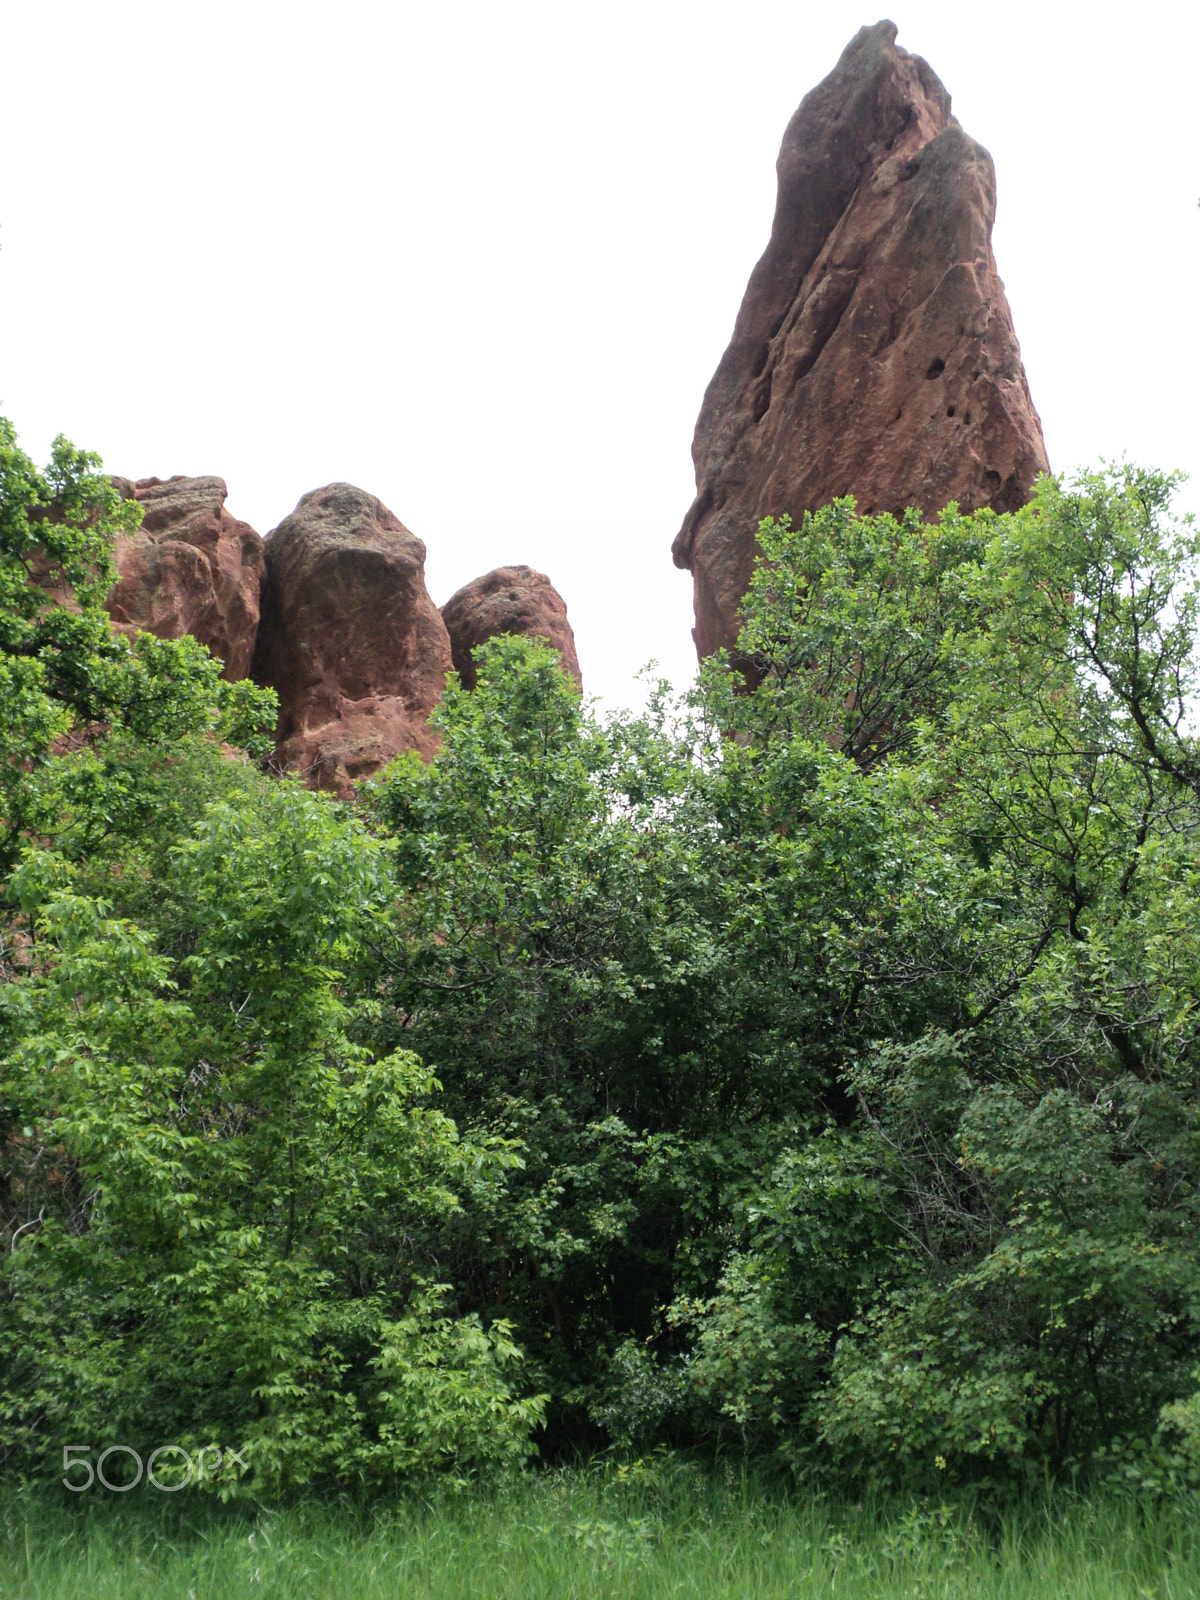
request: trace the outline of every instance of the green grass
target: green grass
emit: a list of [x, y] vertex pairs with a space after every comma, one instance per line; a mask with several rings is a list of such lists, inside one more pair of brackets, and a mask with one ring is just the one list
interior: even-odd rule
[[9, 1500], [0, 1525], [0, 1596], [8, 1600], [220, 1600], [233, 1596], [319, 1600], [459, 1600], [601, 1600], [605, 1597], [739, 1597], [849, 1597], [853, 1600], [1010, 1600], [1033, 1596], [1067, 1600], [1180, 1600], [1200, 1594], [1200, 1518], [1191, 1507], [1056, 1495], [994, 1512], [977, 1505], [907, 1499], [866, 1506], [773, 1494], [749, 1484], [655, 1464], [647, 1469], [548, 1473], [510, 1486], [382, 1507], [312, 1503], [280, 1512], [146, 1497], [137, 1505], [89, 1496], [64, 1508], [48, 1495]]

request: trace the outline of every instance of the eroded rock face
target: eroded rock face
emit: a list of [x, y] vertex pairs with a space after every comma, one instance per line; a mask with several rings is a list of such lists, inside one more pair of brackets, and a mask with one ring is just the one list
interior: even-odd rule
[[927, 63], [895, 46], [896, 26], [887, 21], [859, 30], [830, 75], [805, 98], [786, 130], [777, 166], [778, 198], [770, 243], [751, 276], [728, 348], [706, 393], [692, 445], [698, 493], [673, 546], [674, 560], [693, 572], [697, 647], [701, 657], [736, 641], [738, 607], [752, 571], [757, 523], [764, 515], [799, 514], [851, 493], [864, 513], [918, 508], [929, 516], [954, 499], [963, 509], [1020, 507], [1047, 464], [1040, 424], [1028, 390], [1012, 320], [991, 249], [996, 186], [991, 158], [950, 115], [950, 97]]
[[582, 679], [565, 603], [547, 576], [525, 565], [498, 568], [464, 586], [440, 609], [450, 639], [453, 665], [466, 689], [474, 689], [478, 678], [472, 652], [490, 638], [506, 633], [544, 638], [559, 654], [561, 667], [582, 687]]
[[298, 770], [310, 784], [343, 794], [402, 750], [414, 749], [428, 758], [437, 743], [426, 719], [442, 695], [451, 660], [450, 640], [440, 615], [425, 589], [425, 547], [377, 498], [349, 484], [336, 483], [304, 495], [290, 515], [266, 539], [267, 584], [252, 675], [257, 683], [276, 688], [280, 702], [276, 758], [280, 767]]
[[191, 634], [224, 662], [224, 677], [235, 681], [247, 675], [256, 643], [264, 563], [262, 539], [254, 529], [232, 517], [223, 507], [228, 492], [221, 478], [176, 476], [169, 479], [114, 480], [124, 496], [141, 502], [145, 517], [136, 535], [118, 540], [114, 552], [120, 577], [106, 605], [117, 629], [130, 633], [142, 630], [168, 640]]

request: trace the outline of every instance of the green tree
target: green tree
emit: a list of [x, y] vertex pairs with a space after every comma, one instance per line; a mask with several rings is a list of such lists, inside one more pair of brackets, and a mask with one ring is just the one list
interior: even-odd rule
[[55, 1479], [63, 1438], [134, 1446], [237, 1447], [249, 1470], [213, 1480], [224, 1493], [278, 1494], [304, 1482], [385, 1480], [448, 1468], [459, 1473], [523, 1460], [543, 1403], [515, 1387], [520, 1355], [503, 1324], [454, 1316], [436, 1279], [441, 1237], [466, 1192], [486, 1189], [513, 1156], [503, 1146], [465, 1145], [432, 1101], [433, 1077], [409, 1051], [379, 1056], [351, 1042], [344, 978], [355, 957], [355, 930], [382, 898], [384, 850], [331, 802], [283, 783], [253, 798], [217, 806], [173, 859], [191, 921], [170, 960], [144, 931], [31, 859], [14, 882], [38, 928], [38, 958], [27, 977], [4, 992], [6, 1212], [26, 1219], [11, 1231], [0, 1283], [0, 1443], [11, 1471]]
[[435, 1103], [435, 1079], [410, 1050], [372, 1051], [354, 1040], [365, 1001], [346, 982], [362, 965], [361, 936], [391, 889], [386, 850], [341, 809], [229, 757], [218, 740], [258, 754], [275, 713], [272, 693], [220, 680], [220, 663], [193, 641], [116, 637], [103, 606], [113, 581], [112, 540], [140, 519], [99, 471], [99, 460], [58, 440], [48, 472], [36, 472], [0, 424], [0, 865], [6, 873], [0, 1081], [0, 1461], [25, 1479], [56, 1481], [63, 1441], [237, 1449], [248, 1465], [207, 1480], [223, 1494], [277, 1495], [309, 1482], [387, 1482], [439, 1470], [463, 1474], [525, 1460], [544, 1401], [525, 1392], [507, 1324], [459, 1314], [440, 1270], [466, 1196], [485, 1200], [516, 1155], [500, 1141], [465, 1144]]
[[128, 744], [108, 744], [111, 734], [129, 733], [138, 743], [168, 744], [205, 732], [260, 753], [275, 716], [273, 692], [221, 681], [219, 662], [193, 640], [163, 641], [141, 633], [131, 642], [113, 632], [103, 604], [116, 578], [111, 546], [118, 535], [134, 531], [141, 519], [141, 507], [120, 497], [95, 454], [79, 450], [59, 436], [44, 473], [19, 449], [12, 423], [0, 417], [0, 874], [8, 871], [19, 856], [24, 838], [63, 838], [78, 855], [116, 825], [135, 829], [151, 809], [149, 795], [139, 801], [125, 775], [122, 754]]
[[[803, 836], [805, 854], [844, 850], [846, 831], [876, 811], [882, 855], [857, 857], [887, 899], [854, 893], [846, 920], [813, 906], [829, 969], [858, 966], [834, 1042], [853, 1113], [813, 1143], [791, 1142], [753, 1202], [715, 1298], [675, 1313], [697, 1333], [697, 1379], [716, 1418], [781, 1440], [794, 1461], [835, 1458], [855, 1472], [914, 1483], [954, 1473], [1101, 1458], [1131, 1435], [1151, 1438], [1162, 1406], [1187, 1392], [1197, 1347], [1195, 963], [1195, 744], [1184, 715], [1194, 670], [1196, 532], [1169, 512], [1172, 479], [1123, 467], [1063, 487], [1048, 480], [1021, 514], [977, 521], [978, 540], [954, 513], [929, 530], [913, 517], [860, 530], [846, 505], [766, 535], [768, 555], [747, 601], [747, 630], [763, 658], [763, 683], [742, 695], [715, 669], [739, 742], [730, 767], [758, 763], [780, 836]], [[817, 713], [819, 734], [842, 755], [842, 794], [826, 814], [785, 804], [776, 774], [806, 756]], [[887, 749], [857, 733], [860, 706], [883, 705]], [[947, 522], [958, 541], [950, 583], [930, 581]], [[865, 604], [858, 552], [878, 547], [865, 567], [890, 574]], [[897, 639], [915, 666], [896, 695]], [[810, 590], [824, 596], [815, 622], [803, 610]]]

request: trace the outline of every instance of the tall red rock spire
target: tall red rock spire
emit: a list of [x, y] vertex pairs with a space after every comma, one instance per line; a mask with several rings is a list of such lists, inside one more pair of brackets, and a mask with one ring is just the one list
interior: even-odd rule
[[675, 563], [693, 572], [697, 647], [701, 657], [736, 642], [739, 606], [753, 567], [757, 523], [764, 515], [799, 514], [851, 493], [864, 513], [918, 508], [930, 516], [953, 499], [964, 509], [1013, 509], [1025, 502], [1047, 463], [1039, 419], [1029, 394], [1013, 324], [991, 249], [996, 184], [991, 158], [951, 116], [949, 94], [925, 61], [897, 47], [893, 22], [861, 28], [829, 76], [805, 97], [786, 130], [777, 165], [778, 195], [770, 242], [751, 276], [728, 347], [706, 393], [692, 443], [698, 493], [673, 546]]

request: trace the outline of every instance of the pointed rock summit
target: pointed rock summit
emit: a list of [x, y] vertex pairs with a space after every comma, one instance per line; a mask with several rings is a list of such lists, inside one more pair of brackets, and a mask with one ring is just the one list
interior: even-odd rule
[[728, 348], [706, 392], [692, 444], [698, 494], [672, 547], [675, 563], [693, 571], [697, 650], [702, 657], [736, 642], [739, 605], [752, 571], [757, 523], [765, 515], [799, 515], [851, 493], [864, 513], [900, 512], [913, 505], [929, 516], [953, 499], [964, 509], [1015, 509], [1029, 498], [1036, 476], [1048, 469], [1040, 423], [1029, 393], [1013, 324], [991, 249], [996, 184], [991, 158], [951, 116], [949, 95], [927, 62], [898, 48], [892, 21], [860, 29], [829, 76], [805, 97], [786, 130], [777, 164], [778, 196], [770, 242], [751, 276]]

